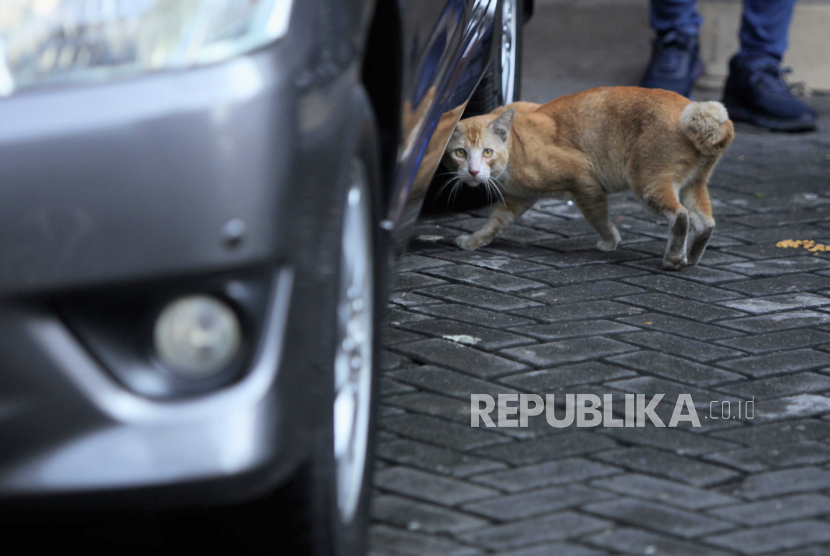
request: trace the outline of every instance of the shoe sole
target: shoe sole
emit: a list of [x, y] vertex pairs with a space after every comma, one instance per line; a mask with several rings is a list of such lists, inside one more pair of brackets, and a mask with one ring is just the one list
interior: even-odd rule
[[775, 131], [797, 132], [802, 131], [812, 131], [817, 129], [817, 125], [815, 121], [794, 120], [785, 120], [762, 115], [747, 109], [725, 98], [723, 102], [727, 110], [730, 119], [737, 122], [746, 122]]

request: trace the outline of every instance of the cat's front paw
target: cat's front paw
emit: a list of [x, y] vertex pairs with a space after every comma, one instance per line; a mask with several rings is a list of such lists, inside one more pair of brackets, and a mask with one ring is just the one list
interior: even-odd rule
[[458, 236], [455, 240], [455, 244], [461, 248], [467, 250], [474, 250], [479, 246], [472, 237], [473, 236], [466, 234]]
[[678, 271], [684, 268], [687, 264], [687, 258], [685, 255], [679, 258], [664, 257], [663, 262], [663, 270], [669, 270]]
[[615, 239], [610, 240], [599, 240], [596, 245], [598, 249], [603, 252], [611, 252], [615, 251], [619, 244], [619, 240]]

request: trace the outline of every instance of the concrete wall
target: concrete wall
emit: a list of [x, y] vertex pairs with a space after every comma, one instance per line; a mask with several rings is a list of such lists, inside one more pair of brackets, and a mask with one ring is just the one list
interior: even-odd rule
[[[790, 46], [784, 60], [784, 66], [792, 66], [793, 72], [789, 77], [789, 82], [804, 82], [810, 90], [830, 92], [830, 1], [818, 1], [806, 2], [802, 0], [797, 5], [790, 32]], [[728, 60], [738, 49], [737, 35], [740, 24], [741, 3], [737, 1], [721, 0], [699, 0], [698, 5], [705, 22], [701, 32], [701, 56], [706, 66], [706, 73], [698, 83], [701, 87], [720, 88], [726, 77]]]

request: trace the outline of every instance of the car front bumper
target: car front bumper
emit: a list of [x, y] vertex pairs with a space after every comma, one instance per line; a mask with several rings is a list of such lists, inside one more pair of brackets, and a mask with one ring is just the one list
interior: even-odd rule
[[[0, 472], [0, 502], [109, 500], [116, 504], [133, 501], [184, 504], [234, 502], [262, 494], [284, 479], [309, 453], [318, 415], [320, 369], [329, 364], [328, 338], [319, 338], [320, 323], [330, 314], [339, 224], [338, 187], [348, 166], [356, 129], [372, 116], [358, 79], [357, 61], [348, 57], [318, 73], [306, 63], [318, 47], [307, 37], [290, 37], [276, 46], [225, 63], [182, 72], [160, 73], [108, 84], [23, 94], [0, 101], [0, 162], [4, 202], [0, 203]], [[229, 386], [197, 396], [167, 399], [144, 398], [122, 385], [64, 319], [58, 307], [79, 292], [93, 296], [98, 289], [116, 288], [128, 292], [133, 285], [198, 282], [203, 276], [228, 275], [253, 267], [268, 267], [272, 281], [269, 305], [255, 338], [256, 348], [244, 376]], [[229, 221], [243, 222], [243, 235], [229, 242], [226, 231]]]

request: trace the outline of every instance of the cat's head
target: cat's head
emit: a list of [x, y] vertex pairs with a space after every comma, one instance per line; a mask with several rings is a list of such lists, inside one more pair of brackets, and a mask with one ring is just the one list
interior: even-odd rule
[[491, 115], [478, 116], [462, 120], [455, 129], [445, 151], [444, 162], [448, 169], [455, 172], [462, 181], [469, 185], [477, 186], [485, 183], [491, 178], [498, 179], [505, 171], [508, 165], [510, 128], [515, 114], [514, 109], [509, 109], [494, 119]]

